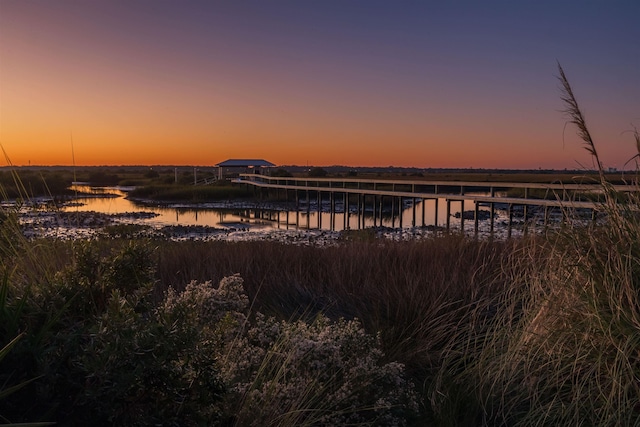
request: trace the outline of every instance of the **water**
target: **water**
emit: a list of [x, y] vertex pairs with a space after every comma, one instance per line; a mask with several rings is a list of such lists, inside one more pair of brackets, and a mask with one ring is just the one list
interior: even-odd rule
[[241, 205], [232, 205], [224, 202], [195, 206], [178, 205], [158, 206], [133, 201], [126, 198], [128, 189], [124, 189], [120, 187], [93, 187], [78, 185], [71, 188], [82, 193], [90, 193], [91, 197], [80, 197], [76, 200], [78, 205], [74, 204], [63, 207], [62, 212], [95, 212], [104, 214], [145, 213], [152, 213], [156, 216], [139, 220], [132, 220], [128, 222], [139, 222], [156, 227], [169, 226], [189, 226], [196, 225], [222, 228], [226, 227], [254, 229], [258, 229], [270, 226], [267, 222], [260, 220], [250, 220], [246, 212], [246, 207]]

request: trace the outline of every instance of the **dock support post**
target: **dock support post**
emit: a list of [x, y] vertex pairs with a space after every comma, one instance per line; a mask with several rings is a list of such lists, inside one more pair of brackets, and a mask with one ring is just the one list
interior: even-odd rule
[[362, 194], [362, 223], [361, 228], [366, 228], [366, 221], [365, 223], [366, 217], [366, 195], [364, 194]]
[[299, 202], [299, 194], [298, 190], [295, 190], [296, 194], [296, 228], [300, 227], [299, 226], [300, 213]]
[[330, 192], [330, 229], [331, 231], [335, 231], [335, 204], [334, 191]]
[[508, 207], [508, 214], [509, 218], [508, 223], [508, 238], [511, 238], [512, 232], [512, 227], [513, 213], [512, 204], [509, 204]]
[[373, 227], [375, 228], [377, 225], [377, 212], [376, 207], [377, 201], [377, 197], [374, 193], [373, 198]]
[[317, 227], [319, 231], [322, 227], [322, 193], [319, 191], [317, 191], [317, 216], [318, 214]]
[[415, 227], [416, 225], [416, 199], [414, 196], [412, 199], [412, 227]]
[[310, 213], [311, 209], [310, 204], [310, 194], [309, 190], [306, 190], [306, 201], [307, 207], [306, 205], [307, 211], [307, 222], [306, 220], [307, 229], [310, 229]]
[[[528, 213], [528, 206], [526, 203], [523, 208], [523, 216], [525, 227], [525, 231], [526, 233], [526, 228]], [[525, 188], [524, 191], [524, 196], [525, 200], [528, 199], [528, 188]]]
[[437, 228], [439, 224], [438, 223], [438, 216], [439, 202], [439, 198], [436, 197], [435, 200], [434, 220], [434, 226]]
[[403, 225], [403, 201], [402, 197], [399, 197], [398, 200], [398, 206], [399, 224], [399, 228], [402, 229]]
[[426, 199], [422, 199], [422, 227], [425, 227], [425, 211]]
[[356, 229], [360, 229], [361, 227], [361, 196], [363, 196], [359, 193], [358, 192], [356, 199], [356, 204], [357, 204], [356, 208], [357, 224]]
[[394, 214], [395, 208], [395, 201], [393, 196], [391, 196], [391, 227], [394, 228], [395, 228], [395, 218]]
[[348, 199], [348, 195], [345, 191], [343, 198], [344, 210], [344, 223], [343, 230], [347, 230], [348, 228], [348, 218], [349, 212]]
[[546, 233], [547, 225], [548, 227], [549, 212], [549, 208], [547, 204], [546, 206], [545, 204], [544, 209], [543, 227]]
[[446, 199], [446, 229], [448, 233], [450, 230], [450, 209], [451, 201], [450, 199]]
[[491, 202], [490, 205], [490, 234], [492, 237], [494, 233], [495, 213], [495, 206], [494, 202]]
[[[495, 206], [494, 201], [490, 202], [490, 234], [492, 238], [494, 234], [495, 214]], [[490, 189], [490, 195], [492, 199], [495, 197], [495, 190], [493, 186]]]
[[479, 227], [479, 205], [477, 201], [473, 204], [475, 204], [474, 215], [474, 234], [477, 238], [478, 235]]
[[[461, 225], [460, 223], [461, 228], [461, 232], [464, 233], [464, 219], [465, 205], [465, 201], [463, 198], [461, 201]], [[465, 190], [464, 186], [461, 186], [460, 192], [461, 196], [464, 195]]]

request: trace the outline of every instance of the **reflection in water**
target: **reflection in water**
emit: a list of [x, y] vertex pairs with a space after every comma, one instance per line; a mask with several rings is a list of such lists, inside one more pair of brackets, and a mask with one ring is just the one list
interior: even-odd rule
[[[98, 188], [76, 185], [73, 189], [92, 196], [78, 198], [82, 206], [66, 206], [62, 211], [92, 211], [107, 214], [135, 212], [148, 212], [157, 213], [155, 217], [137, 221], [156, 226], [175, 225], [189, 226], [194, 225], [222, 228], [262, 229], [267, 228], [303, 228], [341, 231], [346, 228], [354, 229], [375, 226], [396, 227], [401, 226], [405, 228], [424, 225], [434, 225], [445, 226], [447, 219], [447, 207], [445, 199], [417, 201], [415, 208], [410, 203], [404, 204], [401, 219], [397, 214], [397, 209], [392, 217], [390, 209], [385, 208], [381, 220], [378, 210], [375, 215], [370, 205], [363, 213], [358, 214], [355, 204], [351, 206], [345, 218], [344, 205], [340, 203], [335, 204], [337, 212], [332, 213], [329, 201], [323, 200], [319, 214], [317, 202], [312, 200], [309, 205], [301, 204], [299, 211], [286, 209], [284, 205], [272, 205], [269, 209], [243, 206], [233, 206], [223, 203], [194, 206], [153, 206], [137, 203], [126, 198], [126, 189], [116, 187]], [[462, 207], [460, 202], [452, 202], [450, 206], [451, 215], [459, 213]], [[465, 201], [464, 210], [473, 210], [475, 206], [473, 202]], [[449, 218], [452, 226], [460, 221], [453, 218]]]

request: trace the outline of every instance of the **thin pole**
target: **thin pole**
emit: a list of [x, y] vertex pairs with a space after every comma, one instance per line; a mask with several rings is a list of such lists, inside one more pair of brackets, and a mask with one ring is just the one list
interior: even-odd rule
[[[377, 225], [377, 214], [376, 209], [377, 197], [374, 193], [373, 198], [373, 227], [376, 227]], [[374, 185], [375, 187], [375, 182]]]
[[476, 237], [478, 236], [479, 222], [479, 206], [477, 201], [475, 202], [474, 219], [474, 233]]
[[438, 214], [439, 202], [439, 198], [435, 198], [435, 202], [434, 219], [434, 225], [437, 229], [438, 225]]
[[416, 225], [416, 199], [414, 196], [412, 199], [412, 215], [413, 213], [412, 222], [412, 226], [415, 227]]
[[395, 215], [394, 217], [395, 203], [394, 198], [395, 197], [391, 196], [391, 224], [392, 228], [395, 228]]
[[348, 195], [345, 191], [344, 195], [343, 200], [344, 198], [344, 228], [342, 229], [347, 230], [348, 228]]
[[450, 207], [451, 201], [450, 199], [446, 199], [446, 230], [449, 231], [450, 229]]
[[512, 204], [509, 204], [508, 207], [508, 214], [509, 218], [508, 225], [508, 238], [510, 238], [512, 234], [512, 227], [513, 213]]

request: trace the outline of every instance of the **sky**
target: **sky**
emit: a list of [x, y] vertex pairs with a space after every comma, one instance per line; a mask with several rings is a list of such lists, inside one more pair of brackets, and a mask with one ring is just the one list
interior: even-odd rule
[[621, 168], [637, 153], [632, 131], [640, 122], [640, 4], [637, 0], [429, 1], [324, 0], [320, 1], [0, 0], [0, 142], [8, 163], [15, 165], [178, 165], [210, 166], [230, 158], [262, 158], [279, 165], [397, 166], [427, 168], [577, 169], [594, 167], [591, 159], [563, 114], [558, 78], [558, 63], [565, 69], [605, 166]]

